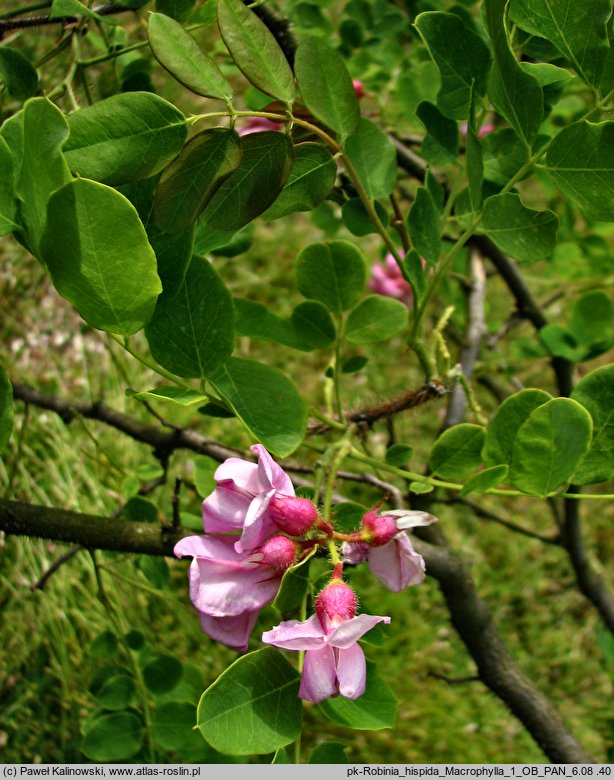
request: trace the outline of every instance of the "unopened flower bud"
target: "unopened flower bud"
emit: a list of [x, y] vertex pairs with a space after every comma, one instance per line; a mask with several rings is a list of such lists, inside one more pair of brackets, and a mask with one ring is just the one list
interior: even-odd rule
[[294, 564], [296, 557], [296, 548], [294, 542], [288, 538], [283, 536], [275, 536], [266, 541], [259, 550], [263, 557], [261, 563], [269, 566], [278, 571], [284, 571]]
[[361, 536], [361, 541], [365, 542], [375, 547], [387, 544], [398, 532], [397, 522], [395, 517], [387, 515], [379, 515], [376, 508], [365, 514], [362, 519]]
[[339, 579], [333, 579], [318, 595], [315, 602], [315, 609], [322, 626], [326, 631], [330, 631], [345, 621], [355, 617], [358, 605], [357, 598], [352, 588]]
[[272, 498], [268, 508], [269, 513], [274, 523], [283, 531], [293, 536], [301, 536], [311, 529], [318, 520], [317, 509], [309, 499], [278, 494]]

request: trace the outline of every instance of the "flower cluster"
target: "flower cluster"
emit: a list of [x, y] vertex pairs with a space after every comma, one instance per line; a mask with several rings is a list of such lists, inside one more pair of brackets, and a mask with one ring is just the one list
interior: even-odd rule
[[259, 456], [256, 463], [237, 458], [228, 458], [215, 472], [216, 488], [202, 503], [204, 536], [188, 536], [176, 544], [174, 552], [179, 557], [192, 557], [188, 576], [190, 597], [199, 614], [202, 630], [213, 639], [242, 651], [246, 649], [260, 609], [274, 600], [285, 571], [315, 549], [341, 542], [331, 580], [315, 599], [315, 614], [305, 621], [290, 620], [263, 634], [263, 641], [281, 648], [307, 651], [299, 696], [310, 701], [319, 701], [335, 694], [354, 699], [364, 693], [366, 668], [364, 653], [356, 641], [378, 623], [391, 621], [388, 617], [357, 615], [357, 599], [353, 591], [342, 579], [343, 565], [367, 562], [373, 574], [390, 590], [398, 591], [423, 581], [425, 561], [414, 550], [405, 530], [432, 522], [436, 519], [427, 513], [395, 510], [378, 513], [378, 506], [364, 515], [360, 529], [350, 534], [339, 533], [321, 517], [312, 501], [296, 496], [291, 479], [260, 444], [251, 448]]

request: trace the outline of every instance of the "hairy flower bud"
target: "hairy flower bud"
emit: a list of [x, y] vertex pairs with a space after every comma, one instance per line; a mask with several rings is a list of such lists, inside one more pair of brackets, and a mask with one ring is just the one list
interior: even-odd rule
[[357, 598], [352, 588], [339, 579], [333, 579], [318, 595], [315, 602], [315, 609], [322, 626], [326, 631], [330, 631], [344, 621], [355, 617], [358, 605]]
[[362, 520], [361, 535], [361, 541], [365, 542], [372, 546], [381, 546], [387, 544], [398, 532], [398, 528], [396, 518], [385, 514], [381, 515], [377, 514], [377, 507], [364, 515]]
[[270, 566], [277, 571], [283, 571], [293, 565], [296, 559], [296, 548], [294, 542], [288, 538], [283, 536], [276, 536], [269, 539], [259, 550], [263, 557], [261, 562], [266, 565]]
[[274, 523], [283, 531], [293, 536], [301, 536], [311, 529], [318, 519], [316, 507], [309, 499], [299, 497], [276, 494], [270, 502], [268, 509], [269, 514]]

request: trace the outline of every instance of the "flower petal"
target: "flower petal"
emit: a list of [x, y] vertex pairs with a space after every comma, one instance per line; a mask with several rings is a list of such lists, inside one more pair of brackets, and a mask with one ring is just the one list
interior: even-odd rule
[[234, 562], [228, 564], [223, 561], [213, 561], [205, 558], [195, 557], [192, 562], [189, 573], [190, 591], [190, 598], [198, 610], [215, 617], [235, 616], [243, 612], [257, 610], [274, 599], [277, 593], [281, 579], [281, 573], [277, 573], [270, 567], [248, 561], [246, 565], [238, 565]]
[[422, 511], [414, 510], [390, 510], [382, 513], [382, 516], [391, 516], [395, 519], [398, 530], [403, 530], [415, 527], [427, 526], [438, 521], [438, 518], [431, 514]]
[[258, 472], [260, 484], [260, 490], [264, 490], [268, 491], [272, 488], [283, 494], [291, 496], [295, 495], [294, 488], [290, 479], [280, 466], [273, 460], [267, 450], [261, 444], [256, 444], [251, 447], [252, 452], [258, 453]]
[[276, 627], [263, 633], [262, 642], [284, 649], [295, 650], [308, 650], [320, 648], [326, 643], [326, 636], [318, 617], [315, 613], [306, 621], [301, 622], [296, 620], [285, 621]]
[[247, 649], [249, 637], [257, 619], [258, 615], [258, 610], [251, 612], [245, 612], [235, 616], [229, 617], [214, 617], [200, 612], [200, 621], [203, 631], [214, 640], [222, 643], [242, 651]]
[[361, 542], [343, 542], [341, 549], [341, 558], [344, 563], [353, 564], [359, 564], [367, 560], [369, 549], [369, 545]]
[[236, 487], [254, 495], [261, 491], [258, 473], [258, 464], [239, 458], [232, 457], [225, 460], [215, 471], [214, 476], [216, 482], [228, 481], [232, 481]]
[[398, 592], [410, 586], [420, 584], [425, 578], [425, 567], [423, 557], [415, 552], [407, 534], [403, 531], [398, 534], [387, 544], [380, 547], [372, 548], [369, 553], [368, 560], [370, 570], [384, 586], [394, 592]]
[[215, 490], [203, 501], [202, 506], [203, 525], [206, 532], [211, 533], [227, 532], [242, 529], [244, 520], [252, 500], [252, 495], [236, 487], [232, 480], [226, 480], [217, 486]]
[[342, 696], [351, 700], [355, 700], [364, 693], [366, 685], [366, 662], [363, 649], [356, 643], [344, 649], [339, 649], [336, 672], [339, 688], [339, 692]]
[[345, 649], [349, 647], [376, 625], [381, 622], [390, 623], [390, 617], [384, 616], [374, 616], [362, 614], [358, 616], [342, 622], [328, 637], [327, 643], [333, 647]]
[[274, 489], [266, 493], [262, 493], [253, 499], [245, 516], [242, 535], [235, 545], [235, 549], [239, 552], [250, 552], [263, 544], [265, 541], [278, 532], [277, 528], [267, 511], [270, 503], [275, 493]]
[[304, 663], [299, 691], [299, 697], [305, 701], [318, 702], [338, 693], [337, 686], [335, 662], [335, 651], [331, 648], [326, 646], [316, 650], [308, 650], [305, 655]]

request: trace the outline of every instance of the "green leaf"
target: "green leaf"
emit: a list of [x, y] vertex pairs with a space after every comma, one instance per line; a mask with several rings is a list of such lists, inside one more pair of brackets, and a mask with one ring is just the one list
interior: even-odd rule
[[482, 207], [484, 170], [482, 144], [478, 135], [476, 117], [476, 92], [472, 85], [470, 96], [470, 105], [469, 120], [467, 125], [465, 165], [467, 174], [467, 180], [470, 203], [473, 212], [478, 213]]
[[263, 218], [273, 220], [298, 211], [309, 211], [319, 205], [330, 193], [334, 185], [337, 169], [336, 163], [328, 150], [320, 144], [305, 142], [294, 147], [294, 162], [287, 180], [280, 194], [263, 215]]
[[13, 403], [13, 395], [12, 386], [8, 377], [4, 370], [0, 365], [0, 454], [9, 441], [12, 431], [14, 414]]
[[219, 187], [203, 212], [202, 219], [212, 228], [225, 231], [234, 231], [243, 227], [256, 217], [264, 212], [275, 200], [281, 192], [289, 176], [293, 160], [293, 149], [291, 141], [287, 135], [274, 131], [265, 131], [241, 137], [240, 143], [242, 156], [239, 165]]
[[328, 311], [323, 305], [315, 301], [307, 301], [296, 307], [289, 319], [276, 315], [261, 303], [239, 298], [235, 300], [237, 318], [236, 327], [237, 335], [241, 335], [264, 339], [285, 345], [297, 350], [308, 351], [325, 347], [331, 344], [335, 336], [335, 327]]
[[609, 49], [607, 24], [612, 12], [611, 0], [585, 0], [581, 3], [574, 3], [567, 0], [510, 0], [510, 16], [513, 21], [530, 34], [544, 38], [554, 45], [587, 84], [598, 87], [600, 83]]
[[202, 132], [189, 141], [178, 156], [163, 173], [156, 191], [154, 206], [155, 219], [160, 229], [169, 232], [185, 230], [195, 221], [224, 181], [238, 167], [241, 160], [241, 153], [239, 136], [233, 129], [213, 128]]
[[520, 428], [534, 410], [551, 400], [552, 396], [547, 392], [537, 389], [525, 389], [505, 399], [490, 422], [482, 451], [482, 456], [485, 466], [489, 467], [502, 464], [510, 465], [514, 442]]
[[341, 239], [310, 244], [298, 254], [295, 264], [295, 276], [298, 289], [307, 298], [320, 301], [332, 312], [339, 313], [351, 308], [357, 302], [366, 282], [366, 261], [360, 250], [350, 243]]
[[195, 4], [196, 0], [156, 0], [155, 5], [156, 11], [160, 12], [180, 22], [186, 21], [190, 16]]
[[38, 87], [38, 74], [30, 62], [17, 50], [3, 45], [0, 49], [0, 77], [5, 84], [7, 91], [15, 100], [24, 101], [36, 94]]
[[405, 329], [408, 323], [408, 307], [399, 301], [378, 295], [370, 295], [360, 302], [350, 313], [347, 321], [346, 336], [349, 341], [356, 344], [367, 344], [391, 338]]
[[357, 128], [347, 139], [345, 146], [345, 154], [356, 172], [369, 198], [384, 198], [390, 195], [396, 184], [397, 175], [396, 150], [388, 135], [384, 132], [371, 120], [363, 117], [359, 122]]
[[116, 20], [107, 16], [101, 15], [93, 11], [78, 0], [53, 0], [49, 14], [49, 19], [58, 19], [64, 17], [84, 17], [92, 19], [98, 22], [107, 24], [112, 26], [118, 23]]
[[364, 368], [368, 362], [368, 357], [363, 355], [355, 355], [343, 361], [341, 368], [341, 372], [344, 374], [349, 374], [356, 373]]
[[187, 407], [197, 403], [202, 403], [208, 400], [207, 396], [195, 390], [174, 385], [161, 385], [151, 390], [138, 392], [131, 392], [130, 396], [137, 399], [169, 401], [179, 406]]
[[121, 186], [120, 190], [134, 205], [146, 231], [149, 242], [156, 255], [158, 272], [165, 294], [174, 295], [183, 283], [188, 266], [191, 260], [194, 241], [194, 228], [175, 233], [164, 233], [158, 226], [154, 217], [153, 204], [159, 177], [153, 177]]
[[209, 744], [222, 753], [241, 755], [269, 753], [294, 741], [300, 735], [302, 723], [302, 704], [298, 696], [299, 674], [284, 658], [279, 651], [272, 648], [264, 648], [238, 658], [203, 694], [198, 705], [197, 719], [198, 727]]
[[582, 360], [590, 359], [604, 353], [614, 345], [614, 305], [610, 296], [603, 291], [596, 290], [585, 294], [574, 302], [570, 312], [569, 321], [569, 327], [574, 339], [582, 348]]
[[573, 476], [574, 483], [580, 485], [597, 483], [606, 481], [614, 476], [614, 365], [610, 364], [596, 369], [581, 379], [570, 396], [588, 410], [593, 420], [593, 437], [589, 451]]
[[180, 681], [183, 671], [183, 667], [180, 661], [176, 657], [168, 655], [159, 655], [147, 661], [142, 670], [143, 674], [143, 680], [148, 690], [155, 694], [164, 694], [174, 689]]
[[141, 329], [151, 316], [162, 288], [156, 269], [156, 259], [135, 209], [123, 195], [105, 185], [85, 179], [77, 179], [68, 183], [53, 195], [49, 201], [47, 225], [41, 241], [41, 255], [51, 274], [54, 285], [60, 294], [71, 302], [86, 321], [96, 328], [128, 336]]
[[274, 600], [272, 606], [280, 612], [290, 612], [298, 608], [305, 597], [309, 586], [309, 577], [310, 561], [316, 551], [315, 547], [310, 554], [298, 564], [288, 569], [283, 575], [277, 595]]
[[278, 748], [275, 753], [271, 762], [271, 764], [291, 764], [293, 763], [288, 754], [287, 750], [284, 748]]
[[360, 528], [362, 519], [369, 510], [364, 505], [351, 502], [343, 502], [335, 506], [333, 514], [335, 529], [341, 532], [350, 533]]
[[555, 398], [534, 410], [519, 429], [513, 445], [509, 476], [510, 481], [517, 489], [529, 494], [544, 497], [569, 481], [590, 447], [593, 424], [590, 415], [583, 406], [573, 400], [565, 398]]
[[478, 95], [484, 96], [488, 69], [490, 65], [490, 53], [484, 41], [454, 13], [432, 12], [424, 12], [417, 17], [414, 24], [425, 42], [433, 59], [437, 65], [441, 75], [441, 87], [437, 97], [437, 104], [442, 114], [452, 119], [464, 119], [468, 117], [471, 98], [472, 83]]
[[228, 404], [250, 432], [254, 436], [271, 452], [280, 457], [285, 457], [293, 452], [302, 442], [305, 434], [307, 421], [307, 409], [294, 385], [285, 375], [273, 368], [259, 362], [237, 358], [230, 358], [217, 372], [209, 377], [209, 381]]
[[583, 360], [584, 350], [578, 346], [576, 339], [568, 329], [559, 325], [550, 323], [546, 325], [539, 330], [539, 340], [551, 355], [556, 357], [560, 357], [571, 362], [580, 362]]
[[347, 746], [341, 743], [332, 741], [328, 741], [315, 746], [310, 755], [308, 761], [309, 764], [348, 764], [348, 759], [346, 753]]
[[402, 262], [405, 270], [406, 276], [412, 288], [414, 296], [417, 301], [421, 301], [426, 291], [427, 281], [423, 260], [416, 250], [412, 249], [405, 257]]
[[502, 128], [484, 136], [481, 141], [483, 152], [484, 178], [496, 184], [504, 186], [520, 169], [528, 160], [528, 149], [512, 128]]
[[525, 206], [517, 194], [509, 193], [489, 197], [484, 201], [482, 227], [484, 231], [501, 250], [520, 261], [532, 262], [548, 258], [555, 249], [558, 226], [558, 218], [555, 213], [549, 210], [538, 211]]
[[459, 151], [459, 135], [456, 121], [445, 117], [435, 105], [427, 101], [421, 101], [416, 110], [416, 114], [428, 132], [422, 143], [422, 154], [430, 163], [437, 164], [456, 163]]
[[[70, 172], [62, 155], [61, 150], [69, 131], [65, 117], [59, 109], [46, 98], [32, 98], [24, 105], [22, 139], [23, 149], [27, 150], [16, 169], [17, 173], [15, 191], [21, 203], [20, 214], [28, 233], [29, 243], [34, 254], [39, 255], [39, 244], [44, 231], [47, 217], [47, 207], [50, 195], [71, 180]], [[64, 234], [59, 240], [63, 243], [68, 238]]]
[[165, 292], [159, 298], [153, 317], [147, 325], [145, 332], [154, 359], [172, 373], [184, 377], [203, 378], [216, 371], [232, 352], [234, 345], [234, 309], [230, 293], [211, 264], [195, 255], [188, 268], [184, 282], [177, 293], [170, 295]]
[[510, 48], [508, 37], [506, 14], [507, 0], [484, 0], [484, 15], [486, 26], [493, 45], [494, 61], [488, 80], [488, 94], [495, 108], [527, 143], [532, 143], [536, 136], [543, 117], [543, 95], [541, 87], [535, 78], [522, 69]]
[[[196, 715], [195, 707], [192, 703], [172, 701], [161, 704], [156, 709], [152, 725], [152, 734], [155, 741], [162, 748], [182, 754], [185, 749], [191, 746], [194, 741], [195, 735], [193, 729], [195, 725]], [[200, 735], [196, 735], [198, 740], [202, 742]]]
[[339, 725], [357, 730], [376, 730], [395, 727], [397, 712], [397, 699], [392, 690], [380, 676], [374, 663], [367, 661], [367, 683], [365, 693], [354, 701], [341, 697], [329, 698], [319, 704], [320, 708], [329, 719]]
[[160, 518], [158, 508], [152, 502], [140, 495], [134, 495], [128, 500], [123, 508], [120, 516], [126, 520], [134, 522], [159, 522]]
[[[356, 236], [362, 236], [374, 233], [378, 233], [378, 227], [375, 226], [370, 215], [361, 199], [357, 197], [348, 199], [342, 206], [342, 218], [345, 225], [350, 232]], [[373, 201], [374, 208], [383, 226], [387, 228], [390, 221], [388, 213], [382, 204], [378, 201]]]
[[406, 466], [413, 454], [413, 448], [407, 445], [396, 443], [387, 449], [385, 455], [385, 460], [387, 464], [398, 467]]
[[103, 762], [122, 761], [130, 758], [139, 751], [143, 743], [145, 730], [142, 721], [135, 713], [128, 711], [122, 711], [109, 714], [103, 714], [95, 720], [85, 735], [80, 746], [81, 752], [88, 758], [96, 762]]
[[416, 251], [431, 264], [436, 264], [441, 250], [441, 244], [439, 218], [439, 212], [430, 192], [426, 187], [418, 187], [416, 196], [409, 213], [407, 221], [411, 239]]
[[294, 68], [303, 100], [313, 115], [328, 127], [339, 133], [342, 137], [346, 137], [355, 131], [360, 119], [360, 109], [349, 72], [341, 55], [320, 38], [312, 37], [304, 37], [298, 47], [295, 56]]
[[236, 64], [250, 82], [261, 91], [286, 103], [292, 103], [295, 96], [294, 78], [290, 67], [279, 45], [272, 34], [261, 20], [239, 0], [218, 0], [218, 23], [222, 37]]
[[554, 137], [546, 158], [546, 169], [562, 193], [576, 203], [588, 218], [599, 220], [614, 221], [614, 121], [595, 123], [582, 121], [563, 129]]
[[187, 129], [184, 115], [174, 106], [156, 95], [148, 92], [132, 92], [113, 96], [71, 114], [68, 118], [70, 136], [64, 146], [65, 157], [72, 171], [80, 176], [97, 180], [110, 185], [116, 185], [152, 176], [163, 169], [181, 150], [187, 135]]
[[6, 235], [18, 230], [20, 226], [16, 221], [18, 219], [17, 212], [17, 203], [15, 191], [15, 181], [14, 160], [8, 145], [2, 136], [0, 136], [0, 236]]
[[463, 423], [447, 429], [437, 440], [429, 456], [429, 465], [432, 471], [444, 479], [460, 479], [479, 466], [482, 461], [481, 452], [486, 434], [485, 429], [481, 426], [467, 423]]
[[91, 691], [99, 707], [109, 710], [122, 710], [128, 707], [134, 697], [136, 690], [136, 685], [133, 677], [123, 674], [119, 674], [106, 678], [100, 685]]
[[471, 477], [465, 484], [459, 494], [461, 496], [465, 496], [471, 494], [482, 494], [504, 481], [508, 471], [508, 465], [500, 465], [487, 468]]
[[423, 483], [414, 481], [409, 484], [409, 492], [420, 495], [423, 494], [427, 494], [434, 491], [434, 486], [427, 483]]
[[116, 655], [118, 648], [118, 644], [117, 637], [110, 631], [104, 631], [96, 636], [90, 643], [88, 647], [88, 653], [93, 657], [99, 659], [103, 659]]
[[163, 67], [178, 81], [193, 92], [206, 97], [230, 100], [234, 94], [232, 88], [220, 70], [201, 48], [190, 34], [174, 19], [159, 13], [150, 13], [148, 20], [148, 39], [154, 55]]

